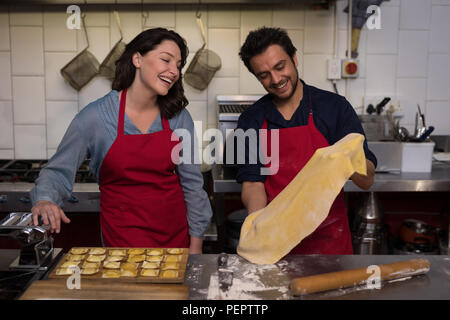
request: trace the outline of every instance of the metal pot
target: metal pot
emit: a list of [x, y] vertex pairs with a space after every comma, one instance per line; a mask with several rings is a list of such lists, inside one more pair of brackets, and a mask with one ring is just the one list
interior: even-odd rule
[[237, 210], [232, 212], [227, 216], [226, 225], [226, 246], [228, 251], [233, 252], [235, 251], [239, 243], [240, 235], [241, 228], [245, 220], [248, 215], [248, 209]]
[[413, 244], [424, 244], [434, 246], [436, 242], [436, 229], [432, 226], [422, 221], [414, 219], [408, 219], [404, 220], [400, 229], [400, 236], [403, 242]]

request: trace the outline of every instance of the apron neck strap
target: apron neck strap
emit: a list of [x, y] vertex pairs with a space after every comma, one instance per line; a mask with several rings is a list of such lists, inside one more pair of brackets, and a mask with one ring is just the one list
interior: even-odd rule
[[[311, 94], [309, 91], [309, 118], [312, 118], [312, 101]], [[267, 129], [268, 125], [267, 120], [264, 116], [264, 121], [262, 127], [262, 129]], [[308, 118], [308, 124], [310, 123]]]
[[160, 113], [161, 118], [162, 126], [164, 130], [166, 129], [170, 129], [170, 126], [168, 120]]
[[[127, 89], [124, 89], [121, 94], [120, 101], [119, 115], [118, 124], [118, 135], [124, 135], [124, 121], [125, 115], [126, 97]], [[170, 127], [168, 120], [161, 114], [162, 125], [163, 129], [169, 129]]]
[[125, 113], [126, 97], [127, 89], [124, 89], [121, 94], [120, 103], [119, 113], [118, 128], [118, 135], [123, 135], [124, 133], [124, 117]]

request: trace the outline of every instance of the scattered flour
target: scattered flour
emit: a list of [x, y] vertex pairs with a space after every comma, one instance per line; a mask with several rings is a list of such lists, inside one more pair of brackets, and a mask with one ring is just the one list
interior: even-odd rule
[[193, 282], [200, 282], [201, 275], [203, 270], [204, 266], [203, 264], [199, 264], [198, 266], [188, 265], [188, 270], [189, 268], [190, 272], [187, 278], [189, 280]]
[[238, 256], [233, 256], [229, 255], [227, 269], [233, 271], [233, 280], [232, 284], [226, 292], [219, 291], [219, 284], [217, 272], [211, 275], [208, 291], [207, 299], [242, 300], [280, 299], [289, 299], [290, 295], [288, 287], [290, 282], [283, 271], [288, 265], [287, 261], [281, 261], [276, 264], [264, 265], [258, 265], [250, 263]]

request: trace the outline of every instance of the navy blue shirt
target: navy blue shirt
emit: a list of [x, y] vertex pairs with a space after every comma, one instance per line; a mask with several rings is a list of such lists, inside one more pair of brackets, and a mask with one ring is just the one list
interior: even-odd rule
[[[258, 130], [262, 128], [264, 119], [267, 119], [267, 129], [277, 129], [288, 128], [307, 125], [310, 111], [312, 109], [314, 123], [316, 127], [322, 134], [331, 146], [332, 145], [350, 133], [359, 133], [365, 135], [359, 119], [355, 111], [349, 102], [343, 96], [308, 85], [300, 80], [303, 84], [303, 97], [298, 107], [290, 120], [286, 120], [276, 108], [273, 102], [270, 93], [264, 96], [243, 112], [239, 118], [237, 127], [245, 131], [249, 129], [253, 129]], [[249, 164], [249, 147], [248, 140], [245, 142], [246, 154], [245, 164], [238, 165], [238, 174], [236, 180], [240, 183], [245, 181], [260, 182], [264, 182], [266, 176], [260, 174], [260, 168], [264, 165], [259, 161], [255, 164]], [[372, 162], [376, 168], [377, 162], [376, 157], [369, 149], [366, 141], [364, 141], [364, 150], [366, 158]]]

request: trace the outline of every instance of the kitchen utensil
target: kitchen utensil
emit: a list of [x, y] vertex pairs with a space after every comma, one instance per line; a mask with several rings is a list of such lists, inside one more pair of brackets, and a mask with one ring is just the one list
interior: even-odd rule
[[382, 254], [386, 254], [386, 232], [383, 226], [378, 224], [371, 223], [365, 222], [360, 222], [358, 230], [354, 233], [352, 242], [354, 254], [365, 255]]
[[218, 258], [218, 267], [217, 265], [219, 284], [219, 288], [222, 293], [226, 293], [228, 291], [232, 284], [233, 280], [233, 271], [228, 269], [227, 270], [228, 255], [225, 253], [221, 253]]
[[[362, 269], [357, 269], [328, 273], [293, 279], [290, 284], [290, 289], [293, 295], [304, 295], [324, 291], [367, 284], [371, 281], [372, 272], [368, 272], [368, 268], [360, 268]], [[427, 273], [430, 269], [430, 262], [426, 259], [415, 259], [389, 264], [379, 265], [380, 271], [380, 281], [385, 281], [404, 278]]]
[[416, 113], [415, 126], [414, 138], [417, 139], [419, 139], [427, 130], [425, 123], [425, 118], [421, 111], [419, 104], [418, 107], [418, 112]]
[[203, 45], [196, 53], [190, 64], [187, 69], [184, 78], [186, 83], [199, 90], [204, 90], [212, 79], [217, 70], [221, 69], [221, 60], [219, 56], [214, 52], [205, 48], [206, 46], [206, 39], [204, 30], [200, 14], [197, 14], [196, 20], [200, 30], [203, 41]]
[[410, 243], [406, 243], [400, 240], [395, 246], [393, 249], [393, 254], [398, 255], [438, 255], [439, 253], [439, 249], [437, 245], [433, 245], [421, 243], [414, 244]]
[[115, 70], [116, 68], [115, 63], [120, 57], [125, 50], [126, 44], [122, 41], [123, 37], [123, 33], [118, 12], [114, 10], [114, 14], [119, 30], [120, 34], [120, 38], [105, 58], [101, 64], [99, 68], [99, 75], [107, 78], [113, 80], [115, 76]]
[[435, 127], [431, 126], [425, 131], [426, 132], [422, 134], [419, 139], [419, 142], [422, 142], [426, 140], [431, 134], [434, 130], [434, 128]]
[[376, 111], [375, 107], [371, 104], [369, 104], [366, 110], [366, 112], [370, 115], [375, 112], [376, 112]]
[[357, 215], [358, 215], [367, 221], [372, 221], [376, 223], [381, 222], [383, 214], [383, 209], [379, 202], [378, 197], [375, 192], [370, 192], [366, 193], [363, 193], [363, 197], [362, 204], [357, 211]]
[[436, 242], [436, 236], [437, 238], [436, 230], [434, 227], [422, 221], [414, 219], [405, 219], [402, 223], [400, 230], [400, 236], [403, 242], [413, 244], [427, 244], [433, 246]]
[[385, 106], [391, 99], [390, 97], [386, 97], [379, 103], [378, 103], [376, 107], [375, 107], [377, 115], [380, 115], [382, 112]]
[[417, 106], [418, 107], [418, 111], [423, 128], [424, 127], [426, 127], [425, 121], [425, 117], [423, 113], [421, 111], [419, 103]]
[[18, 213], [14, 212], [7, 215], [4, 219], [0, 221], [0, 236], [5, 236], [10, 237], [16, 240], [20, 243], [21, 247], [20, 255], [10, 264], [10, 269], [44, 270], [48, 269], [45, 265], [51, 257], [53, 252], [53, 238], [47, 236], [47, 230], [49, 229], [49, 225], [43, 225], [42, 217], [39, 217], [39, 226], [33, 226], [32, 213], [28, 212], [22, 212]]
[[404, 127], [400, 127], [398, 132], [398, 136], [400, 140], [400, 141], [405, 142], [409, 140], [410, 138], [410, 134], [408, 130]]
[[85, 16], [83, 13], [81, 16], [87, 43], [87, 47], [76, 56], [64, 66], [61, 70], [61, 74], [66, 81], [75, 89], [78, 91], [88, 83], [92, 79], [98, 74], [99, 70], [99, 63], [95, 56], [88, 50], [89, 46], [89, 40], [85, 24]]
[[383, 214], [383, 211], [376, 195], [373, 191], [362, 195], [363, 199], [361, 204], [357, 211], [357, 215], [355, 219], [356, 231], [353, 236], [353, 247], [355, 254], [381, 254], [384, 248], [385, 236], [381, 222]]

